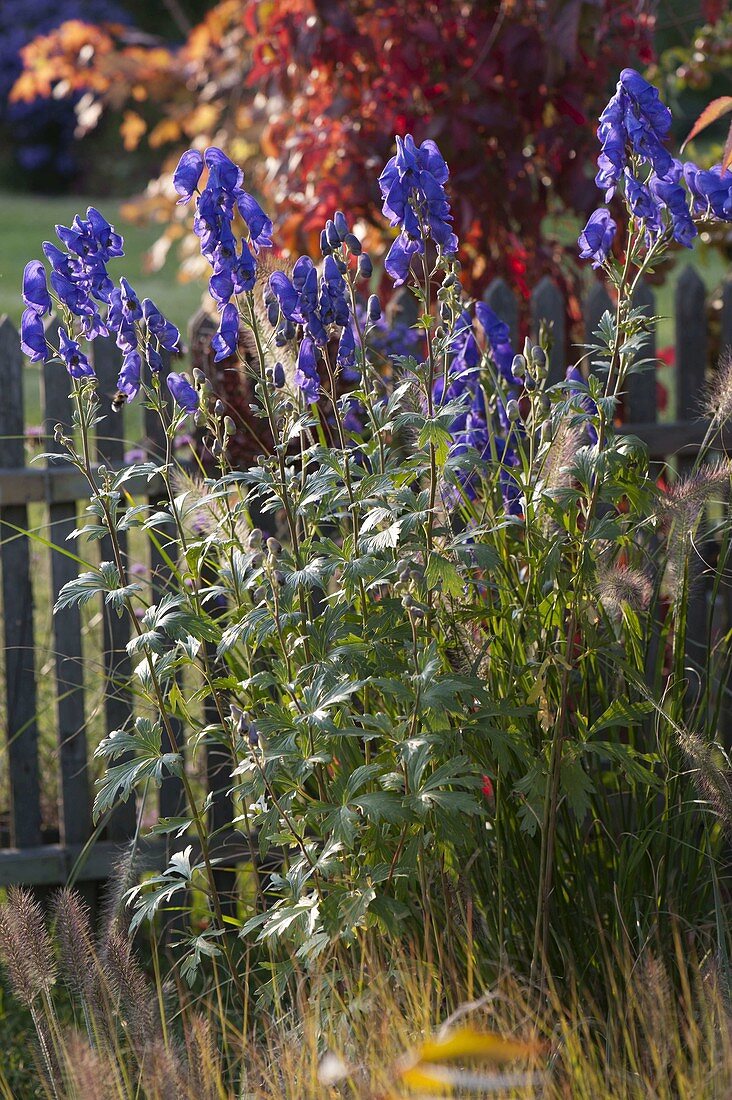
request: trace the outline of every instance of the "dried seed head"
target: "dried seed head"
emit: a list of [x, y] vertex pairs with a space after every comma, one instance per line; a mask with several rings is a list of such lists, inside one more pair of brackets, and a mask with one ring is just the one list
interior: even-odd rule
[[658, 515], [664, 527], [669, 529], [675, 522], [682, 531], [689, 531], [700, 518], [704, 508], [712, 499], [721, 497], [729, 487], [732, 476], [732, 459], [722, 458], [701, 467], [690, 475], [680, 478], [662, 495], [657, 509]]
[[571, 426], [567, 420], [562, 420], [558, 425], [553, 438], [545, 456], [543, 474], [547, 490], [555, 490], [568, 487], [573, 483], [572, 468], [577, 451], [582, 444], [582, 434], [580, 429]]
[[607, 613], [613, 616], [620, 615], [626, 607], [637, 612], [645, 610], [649, 605], [652, 594], [652, 585], [647, 576], [641, 571], [615, 563], [608, 568], [598, 572], [596, 587], [598, 598]]
[[56, 941], [58, 945], [60, 968], [63, 979], [72, 991], [83, 996], [91, 989], [96, 975], [96, 965], [89, 909], [79, 894], [72, 890], [63, 889], [55, 896], [53, 909], [55, 920]]
[[116, 920], [111, 925], [106, 938], [102, 963], [110, 997], [134, 1050], [140, 1052], [158, 1037], [159, 1031], [155, 995], [142, 969], [133, 954], [130, 941]]
[[714, 426], [718, 428], [727, 422], [732, 414], [732, 352], [728, 350], [721, 356], [716, 370], [711, 381], [704, 392], [702, 403], [703, 412], [711, 419]]
[[40, 995], [48, 993], [56, 979], [56, 963], [51, 940], [47, 930], [41, 908], [30, 891], [13, 886], [9, 888], [7, 904], [0, 909], [0, 956], [6, 967], [15, 993], [24, 1004], [29, 1005]]
[[106, 1051], [92, 1048], [87, 1038], [79, 1033], [75, 1032], [64, 1038], [63, 1050], [64, 1058], [64, 1077], [67, 1084], [67, 1091], [65, 1095], [82, 1097], [86, 1100], [115, 1100], [124, 1094], [123, 1087], [114, 1058]]

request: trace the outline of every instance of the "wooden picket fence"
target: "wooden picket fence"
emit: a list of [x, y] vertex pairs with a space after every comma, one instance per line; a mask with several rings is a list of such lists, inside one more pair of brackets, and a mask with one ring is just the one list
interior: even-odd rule
[[[0, 768], [8, 767], [9, 806], [0, 805], [0, 887], [19, 882], [42, 888], [66, 883], [70, 874], [91, 893], [105, 881], [129, 838], [135, 833], [137, 809], [133, 798], [113, 812], [102, 828], [93, 828], [91, 817], [93, 797], [88, 766], [86, 682], [82, 643], [82, 622], [78, 608], [65, 609], [54, 617], [52, 646], [55, 657], [55, 679], [58, 786], [58, 839], [50, 844], [43, 828], [41, 807], [44, 776], [40, 775], [37, 712], [38, 667], [33, 622], [34, 581], [30, 540], [20, 533], [29, 528], [29, 505], [44, 508], [49, 541], [75, 554], [78, 540], [66, 537], [76, 528], [87, 495], [85, 482], [70, 464], [25, 465], [23, 390], [24, 363], [16, 330], [7, 317], [0, 321], [0, 560], [2, 576], [4, 652], [4, 745], [0, 750]], [[625, 406], [627, 429], [646, 441], [653, 459], [662, 460], [675, 456], [688, 463], [703, 438], [706, 425], [698, 416], [698, 397], [709, 369], [706, 289], [696, 270], [687, 266], [678, 281], [675, 299], [676, 410], [672, 422], [659, 423], [655, 369], [631, 378]], [[106, 607], [104, 614], [104, 669], [108, 688], [104, 704], [104, 727], [108, 732], [130, 724], [135, 702], [125, 686], [131, 668], [125, 647], [130, 635], [128, 623]], [[554, 344], [550, 359], [550, 379], [562, 378], [566, 362], [566, 306], [557, 286], [547, 277], [537, 287], [530, 302], [533, 335], [543, 320], [553, 323]], [[43, 369], [44, 451], [54, 451], [53, 424], [69, 424], [68, 377], [56, 363]], [[210, 749], [206, 769], [212, 793], [211, 826], [224, 829], [233, 816], [228, 794], [226, 761]], [[96, 459], [112, 468], [121, 464], [125, 449], [123, 412], [105, 418], [96, 442]], [[107, 407], [115, 391], [121, 356], [111, 342], [96, 341], [94, 361], [103, 402]], [[517, 336], [518, 302], [506, 284], [499, 279], [489, 289], [485, 298]], [[203, 366], [214, 325], [202, 311], [190, 323], [189, 342], [194, 361]], [[65, 582], [79, 573], [76, 561], [49, 546], [52, 602]], [[598, 282], [584, 305], [588, 340], [611, 299]], [[182, 802], [180, 780], [169, 776], [157, 794], [162, 816], [178, 815]], [[721, 345], [732, 346], [732, 280], [722, 291]], [[232, 863], [248, 859], [246, 838], [231, 829], [224, 833]], [[155, 585], [166, 586], [166, 557], [153, 547], [149, 566]], [[161, 444], [157, 419], [146, 415], [147, 450], [154, 454]], [[639, 292], [638, 303], [654, 316], [654, 294], [647, 286]], [[163, 840], [148, 845], [151, 860], [161, 861], [167, 855]], [[648, 354], [655, 355], [654, 337]]]

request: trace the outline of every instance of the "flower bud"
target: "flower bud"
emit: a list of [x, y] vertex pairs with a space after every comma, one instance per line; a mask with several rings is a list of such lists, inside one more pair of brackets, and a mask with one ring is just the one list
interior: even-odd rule
[[448, 303], [444, 302], [440, 306], [440, 316], [441, 320], [447, 324], [449, 323], [452, 317], [452, 308]]
[[231, 417], [227, 415], [224, 419], [224, 431], [227, 436], [234, 436], [236, 433], [236, 427], [235, 423]]
[[267, 307], [267, 315], [269, 323], [274, 327], [278, 324], [280, 312], [278, 303], [276, 300], [270, 302]]
[[367, 316], [369, 321], [374, 322], [378, 321], [381, 316], [381, 308], [379, 299], [377, 295], [373, 294], [368, 298], [367, 309]]
[[199, 389], [205, 383], [206, 377], [203, 371], [199, 367], [194, 367], [192, 373], [195, 386]]
[[352, 256], [359, 256], [362, 252], [362, 245], [358, 237], [354, 234], [349, 232], [344, 235], [344, 242]]
[[341, 238], [332, 220], [328, 220], [325, 227], [325, 231], [327, 242], [333, 250], [341, 246]]
[[347, 271], [347, 263], [338, 256], [334, 256], [335, 263], [338, 270], [341, 274], [345, 274]]
[[278, 361], [275, 365], [273, 371], [273, 379], [274, 385], [278, 388], [282, 388], [285, 384], [285, 372], [282, 363]]
[[220, 399], [217, 399], [215, 403], [214, 410], [214, 414], [219, 417], [223, 416], [225, 412], [225, 407], [223, 403]]
[[263, 565], [264, 559], [264, 555], [260, 552], [256, 552], [253, 556], [251, 561], [251, 565], [252, 569], [259, 569]]
[[253, 528], [250, 532], [248, 538], [248, 546], [251, 551], [262, 546], [263, 534], [260, 528]]
[[343, 212], [339, 210], [335, 212], [333, 223], [336, 231], [341, 239], [341, 240], [345, 240], [346, 235], [349, 232], [347, 220]]
[[527, 374], [524, 380], [524, 387], [529, 393], [536, 389], [536, 383], [531, 375]]
[[514, 378], [519, 379], [523, 378], [526, 373], [527, 363], [525, 357], [521, 354], [517, 354], [513, 358], [511, 370]]
[[373, 270], [372, 261], [367, 253], [361, 253], [358, 258], [357, 273], [360, 278], [368, 279], [372, 276]]
[[547, 357], [543, 348], [539, 346], [534, 346], [531, 351], [531, 356], [532, 362], [537, 368], [542, 369], [547, 364]]
[[213, 439], [211, 446], [211, 452], [215, 458], [220, 457], [223, 453], [224, 449], [221, 443], [218, 439]]
[[279, 557], [282, 551], [281, 543], [275, 537], [268, 537], [266, 544], [267, 548], [271, 556], [275, 558]]
[[273, 578], [276, 584], [281, 587], [285, 582], [286, 579], [284, 571], [278, 569], [273, 572]]
[[506, 414], [510, 422], [514, 422], [520, 420], [520, 409], [517, 401], [511, 398], [506, 405]]
[[255, 722], [250, 722], [248, 730], [248, 738], [250, 746], [255, 747], [259, 746], [259, 735]]
[[280, 327], [277, 331], [275, 335], [275, 345], [278, 347], [284, 347], [288, 342], [288, 338], [284, 329]]
[[331, 255], [332, 249], [329, 243], [326, 231], [323, 229], [320, 235], [320, 249], [323, 256]]

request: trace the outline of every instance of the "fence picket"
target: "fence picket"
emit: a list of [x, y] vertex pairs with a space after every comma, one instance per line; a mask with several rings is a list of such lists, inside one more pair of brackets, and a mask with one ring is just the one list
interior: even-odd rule
[[543, 276], [531, 296], [531, 335], [533, 340], [538, 341], [542, 322], [551, 326], [551, 349], [549, 355], [549, 383], [556, 383], [564, 378], [567, 362], [566, 308], [563, 295], [556, 283], [548, 276]]
[[[133, 713], [131, 692], [129, 686], [131, 664], [126, 648], [130, 635], [130, 627], [126, 616], [119, 616], [106, 605], [103, 608], [104, 626], [105, 716], [107, 734], [130, 725]], [[98, 379], [98, 391], [101, 403], [101, 413], [106, 418], [97, 426], [96, 443], [96, 458], [112, 468], [122, 463], [124, 456], [124, 408], [114, 413], [111, 408], [112, 399], [117, 389], [117, 379], [122, 361], [121, 352], [110, 339], [94, 341], [94, 364]], [[107, 824], [107, 836], [112, 840], [123, 842], [135, 833], [136, 809], [134, 796], [114, 809]], [[107, 537], [100, 542], [100, 553], [104, 559], [112, 558], [111, 540]], [[118, 538], [123, 555], [126, 559], [127, 545], [126, 532], [120, 532]]]
[[[3, 620], [5, 659], [6, 730], [10, 779], [11, 817], [11, 842], [18, 847], [28, 847], [40, 843], [41, 827], [33, 609], [29, 541], [17, 532], [28, 529], [28, 508], [25, 503], [0, 507], [0, 555], [2, 562]], [[18, 334], [8, 316], [0, 320], [0, 466], [15, 469], [25, 465], [24, 444], [23, 363]]]
[[[176, 559], [178, 552], [178, 545], [172, 524], [164, 530], [156, 528], [156, 536], [161, 546], [150, 543], [150, 566], [152, 582], [159, 599], [169, 587], [172, 571], [165, 557]], [[184, 794], [182, 782], [177, 776], [166, 775], [162, 783], [159, 795], [160, 812], [164, 816], [180, 816], [184, 805]], [[157, 412], [148, 408], [145, 412], [145, 429], [148, 452], [157, 461], [163, 461], [166, 453], [166, 437]], [[163, 352], [163, 364], [159, 378], [162, 394], [168, 395], [166, 379], [170, 369], [170, 354]], [[170, 723], [178, 748], [182, 743], [182, 725], [179, 719], [171, 717]], [[163, 735], [163, 752], [170, 752], [175, 750], [165, 729]], [[149, 503], [166, 507], [167, 500], [160, 501], [155, 495], [149, 498]], [[172, 405], [168, 399], [168, 408], [172, 413]]]
[[[90, 808], [84, 697], [84, 675], [80, 607], [72, 606], [58, 611], [53, 618], [56, 676], [57, 716], [60, 769], [60, 838], [62, 844], [83, 844], [90, 834]], [[47, 453], [64, 454], [64, 448], [54, 440], [54, 425], [60, 422], [67, 430], [70, 424], [69, 375], [57, 361], [44, 364], [43, 377], [43, 399], [45, 445]], [[69, 537], [77, 526], [77, 506], [75, 502], [49, 503], [50, 541], [74, 554], [78, 553], [78, 539]], [[54, 604], [63, 585], [77, 577], [79, 571], [77, 561], [51, 550], [52, 600]], [[57, 460], [48, 466], [62, 464]]]
[[504, 323], [508, 326], [512, 343], [516, 345], [518, 341], [519, 317], [518, 303], [514, 293], [503, 278], [498, 277], [491, 282], [484, 295], [484, 300]]
[[[657, 421], [657, 370], [655, 361], [656, 353], [656, 327], [652, 325], [648, 341], [639, 358], [655, 360], [654, 362], [644, 365], [641, 372], [629, 375], [628, 382], [627, 400], [628, 408], [625, 419], [640, 423], [651, 423]], [[655, 317], [655, 295], [647, 283], [641, 282], [633, 299], [633, 307], [642, 308], [648, 319]]]

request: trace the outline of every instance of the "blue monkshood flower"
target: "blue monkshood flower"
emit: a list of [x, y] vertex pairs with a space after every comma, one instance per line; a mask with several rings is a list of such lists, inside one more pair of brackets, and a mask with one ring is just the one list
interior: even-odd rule
[[42, 245], [42, 249], [53, 270], [64, 276], [66, 279], [72, 280], [83, 274], [83, 267], [77, 259], [73, 258], [61, 250], [55, 245], [45, 240]]
[[209, 288], [212, 296], [221, 306], [229, 301], [233, 294], [240, 294], [254, 288], [256, 281], [256, 266], [254, 258], [246, 242], [241, 240], [241, 253], [237, 257], [235, 249], [232, 256], [220, 256], [214, 260], [214, 273], [209, 281]]
[[638, 220], [645, 220], [650, 229], [660, 228], [660, 212], [658, 203], [654, 200], [654, 196], [646, 185], [635, 178], [627, 168], [624, 170], [625, 186], [625, 191], [629, 206], [633, 214]]
[[687, 193], [680, 183], [683, 173], [683, 167], [679, 161], [674, 161], [674, 168], [665, 179], [661, 179], [652, 174], [648, 181], [648, 188], [660, 205], [666, 209], [671, 219], [672, 231], [674, 239], [683, 246], [691, 248], [693, 240], [699, 233], [689, 210]]
[[65, 328], [61, 327], [58, 331], [59, 345], [59, 354], [72, 378], [94, 377], [94, 371], [85, 355], [80, 349], [79, 343], [71, 338]]
[[20, 329], [20, 337], [21, 349], [31, 362], [39, 362], [47, 360], [50, 356], [51, 352], [46, 339], [43, 322], [40, 315], [35, 309], [29, 307], [23, 312]]
[[722, 175], [720, 163], [707, 170], [703, 170], [692, 164], [686, 164], [684, 168], [684, 176], [693, 200], [695, 212], [704, 216], [712, 216], [719, 220], [727, 222], [732, 220], [732, 171], [728, 170]]
[[148, 344], [145, 350], [146, 361], [151, 372], [157, 375], [162, 369], [164, 364], [160, 353], [152, 344]]
[[510, 329], [485, 302], [477, 302], [475, 309], [476, 316], [485, 333], [486, 339], [489, 345], [492, 357], [503, 379], [510, 384], [515, 384], [512, 367], [515, 353], [510, 338]]
[[276, 299], [283, 316], [290, 320], [294, 320], [298, 305], [299, 297], [297, 291], [288, 277], [281, 270], [271, 273], [269, 280], [269, 286]]
[[205, 150], [204, 157], [204, 162], [209, 171], [209, 177], [207, 188], [219, 189], [223, 191], [233, 192], [240, 187], [243, 181], [243, 172], [222, 150], [216, 147], [210, 147]]
[[349, 370], [355, 367], [356, 361], [356, 347], [353, 330], [349, 322], [343, 327], [337, 350], [336, 361], [339, 367], [343, 369]]
[[138, 344], [137, 333], [134, 322], [128, 318], [123, 302], [122, 293], [119, 288], [115, 288], [111, 294], [107, 318], [107, 323], [110, 329], [116, 333], [116, 344], [124, 353], [136, 349]]
[[138, 296], [127, 279], [123, 277], [120, 281], [120, 302], [124, 317], [127, 322], [131, 322], [142, 319], [142, 308]]
[[179, 196], [177, 204], [185, 204], [190, 201], [198, 185], [204, 167], [203, 155], [197, 150], [191, 149], [182, 154], [173, 176], [173, 186]]
[[93, 303], [84, 287], [72, 279], [65, 276], [58, 271], [53, 270], [50, 275], [50, 282], [53, 289], [60, 302], [68, 308], [74, 315], [79, 317], [92, 314], [96, 311]]
[[284, 367], [281, 362], [278, 361], [274, 366], [273, 375], [273, 381], [275, 386], [280, 389], [284, 387], [286, 379]]
[[430, 236], [446, 255], [457, 252], [458, 242], [452, 228], [452, 217], [444, 186], [450, 174], [435, 142], [428, 139], [418, 147], [410, 134], [403, 139], [396, 137], [397, 153], [387, 163], [379, 178], [383, 202], [382, 210], [392, 226], [398, 226], [401, 232], [389, 251], [384, 267], [398, 286], [407, 279], [412, 255], [424, 251], [424, 238]]
[[421, 255], [425, 249], [422, 240], [411, 240], [402, 233], [395, 240], [389, 250], [384, 262], [384, 266], [387, 273], [391, 278], [395, 287], [403, 285], [408, 278], [412, 259], [414, 255]]
[[317, 350], [314, 341], [309, 337], [305, 337], [301, 343], [298, 355], [297, 365], [294, 374], [294, 383], [303, 394], [306, 400], [310, 404], [317, 402], [320, 394], [320, 381], [317, 366]]
[[148, 333], [156, 338], [160, 346], [169, 351], [179, 351], [180, 333], [176, 326], [169, 322], [149, 298], [145, 298], [141, 304], [142, 315], [147, 325]]
[[255, 199], [245, 191], [241, 191], [237, 196], [237, 204], [238, 210], [248, 227], [252, 245], [257, 249], [264, 247], [271, 247], [273, 227], [272, 222]]
[[141, 382], [142, 361], [139, 352], [133, 350], [124, 355], [123, 364], [118, 377], [118, 389], [127, 396], [128, 401], [132, 401], [136, 396], [140, 388]]
[[123, 247], [124, 243], [123, 238], [95, 207], [87, 207], [87, 224], [94, 239], [97, 243], [99, 249], [96, 256], [105, 262], [111, 258], [118, 258], [124, 256]]
[[215, 353], [214, 363], [237, 354], [239, 331], [239, 317], [237, 309], [233, 304], [229, 303], [223, 309], [218, 330], [212, 339], [211, 346]]
[[51, 301], [46, 280], [46, 272], [42, 263], [36, 259], [28, 263], [24, 270], [22, 288], [22, 297], [26, 306], [42, 316], [51, 311]]
[[[256, 267], [254, 255], [263, 247], [271, 246], [272, 223], [256, 200], [243, 189], [243, 171], [220, 149], [209, 146], [202, 155], [193, 149], [184, 153], [174, 173], [174, 185], [183, 203], [188, 202], [198, 188], [203, 166], [208, 167], [208, 178], [197, 198], [194, 219], [194, 231], [200, 240], [201, 252], [213, 269], [209, 284], [210, 293], [221, 309], [231, 301], [232, 296], [253, 290], [255, 285]], [[238, 245], [232, 226], [236, 209], [248, 226], [248, 239], [242, 239]]]
[[652, 166], [657, 175], [665, 176], [671, 168], [672, 158], [664, 146], [671, 127], [671, 113], [660, 100], [658, 90], [633, 69], [627, 68], [621, 72], [616, 92], [601, 115], [598, 133], [602, 148], [598, 161], [597, 186], [605, 192], [606, 201], [610, 200], [628, 162], [631, 152]]
[[199, 397], [187, 376], [176, 372], [170, 372], [166, 380], [168, 388], [177, 405], [188, 414], [196, 412], [199, 407]]
[[592, 266], [598, 268], [607, 259], [616, 233], [616, 224], [606, 209], [598, 209], [590, 217], [579, 238], [580, 252], [580, 258], [593, 260]]

